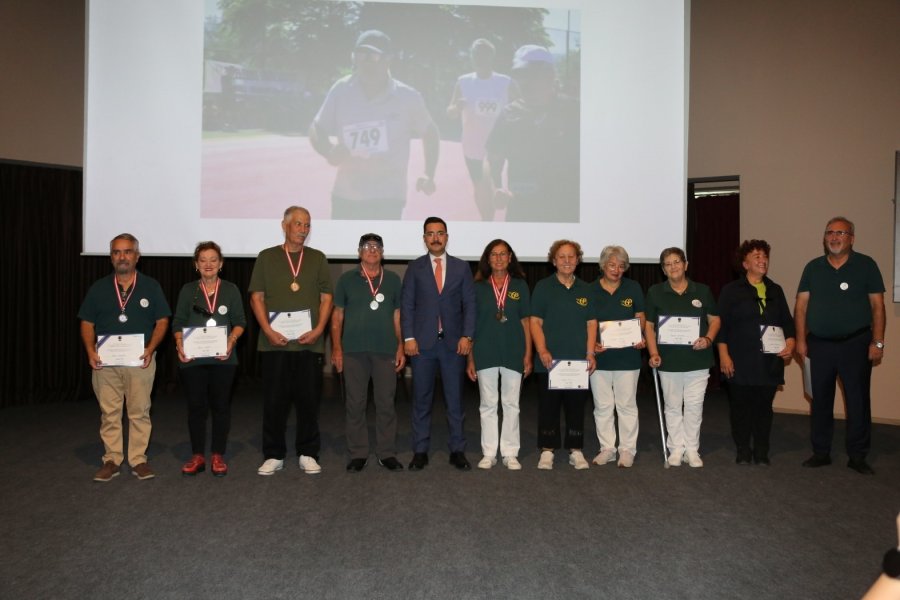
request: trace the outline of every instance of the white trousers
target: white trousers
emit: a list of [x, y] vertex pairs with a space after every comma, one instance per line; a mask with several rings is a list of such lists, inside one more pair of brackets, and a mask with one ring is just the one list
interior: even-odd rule
[[638, 413], [636, 401], [636, 394], [640, 370], [614, 371], [602, 371], [598, 370], [590, 375], [590, 385], [594, 402], [594, 420], [600, 449], [615, 448], [616, 440], [616, 420], [618, 423], [618, 452], [627, 451], [636, 456], [636, 445], [638, 434]]
[[704, 399], [709, 373], [709, 369], [684, 372], [671, 372], [659, 371], [662, 391], [665, 403], [665, 416], [668, 433], [667, 445], [670, 452], [698, 451]]
[[[481, 441], [483, 456], [495, 457], [499, 447], [502, 457], [517, 457], [520, 447], [519, 402], [522, 374], [504, 367], [495, 367], [476, 371], [480, 394]], [[498, 404], [502, 405], [503, 419], [498, 438]]]

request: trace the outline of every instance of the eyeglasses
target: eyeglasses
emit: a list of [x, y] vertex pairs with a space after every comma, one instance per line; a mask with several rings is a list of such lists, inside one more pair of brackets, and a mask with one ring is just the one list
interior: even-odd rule
[[670, 268], [678, 266], [684, 263], [679, 259], [675, 259], [677, 260], [671, 260], [673, 261], [663, 263], [663, 267], [666, 268]]
[[491, 252], [490, 254], [490, 258], [505, 258], [511, 255], [507, 252], [503, 251], [501, 252]]
[[376, 252], [383, 252], [383, 246], [373, 243], [366, 243], [358, 248], [363, 251]]
[[605, 267], [607, 270], [616, 271], [624, 271], [626, 268], [624, 264], [619, 264], [611, 262], [608, 262]]
[[854, 235], [851, 231], [837, 230], [827, 230], [824, 232], [826, 237], [836, 236], [841, 237], [845, 237]]
[[424, 237], [428, 238], [439, 237], [443, 237], [447, 235], [448, 234], [444, 231], [430, 231], [424, 233]]

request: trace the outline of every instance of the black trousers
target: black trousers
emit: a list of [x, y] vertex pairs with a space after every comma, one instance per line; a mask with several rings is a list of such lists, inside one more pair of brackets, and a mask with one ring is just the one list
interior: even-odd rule
[[297, 422], [295, 445], [297, 454], [318, 458], [321, 442], [318, 421], [318, 416], [321, 397], [323, 354], [309, 351], [266, 351], [260, 352], [264, 385], [263, 448], [264, 459], [284, 459], [286, 455], [286, 426], [292, 403], [295, 409]]
[[545, 373], [534, 373], [540, 389], [538, 412], [538, 447], [556, 449], [561, 448], [560, 407], [565, 413], [566, 429], [563, 447], [567, 449], [582, 449], [584, 440], [584, 415], [586, 402], [592, 398], [589, 390], [548, 390], [548, 383], [549, 375]]
[[212, 435], [211, 452], [217, 454], [225, 454], [231, 418], [230, 411], [232, 385], [236, 371], [236, 365], [201, 365], [185, 367], [180, 370], [181, 377], [184, 384], [187, 403], [188, 424], [193, 454], [204, 454], [206, 442], [206, 425], [208, 414], [212, 414]]
[[825, 455], [830, 453], [834, 427], [833, 411], [836, 387], [836, 378], [840, 377], [844, 394], [846, 413], [846, 449], [849, 457], [855, 459], [865, 458], [870, 448], [871, 436], [871, 405], [870, 389], [872, 364], [868, 357], [868, 348], [872, 338], [871, 331], [865, 331], [849, 339], [840, 341], [823, 339], [810, 334], [807, 339], [813, 397], [811, 411], [811, 440], [814, 453]]
[[773, 416], [772, 406], [777, 386], [771, 385], [741, 385], [729, 382], [728, 387], [732, 436], [736, 445], [738, 454], [749, 455], [752, 450], [756, 457], [761, 458], [767, 457]]

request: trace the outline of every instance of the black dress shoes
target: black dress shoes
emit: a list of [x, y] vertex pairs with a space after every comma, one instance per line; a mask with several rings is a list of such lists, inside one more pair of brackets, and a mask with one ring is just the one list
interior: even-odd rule
[[427, 453], [415, 453], [408, 467], [409, 471], [419, 471], [423, 469], [428, 463], [428, 457]]
[[351, 459], [347, 465], [346, 469], [348, 472], [355, 473], [362, 471], [365, 467], [367, 463], [367, 459], [358, 458], [354, 458], [356, 459]]
[[741, 465], [750, 465], [751, 463], [752, 454], [751, 450], [742, 448], [738, 449], [736, 457], [736, 464]]
[[754, 455], [753, 462], [759, 466], [763, 466], [767, 467], [771, 465], [770, 461], [767, 455], [763, 454]]
[[858, 458], [856, 459], [852, 458], [848, 460], [847, 467], [852, 469], [861, 474], [866, 475], [874, 475], [874, 471], [864, 458]]
[[471, 466], [464, 453], [462, 452], [451, 452], [449, 460], [449, 463], [455, 467], [460, 470], [465, 471], [471, 470]]
[[403, 466], [394, 456], [383, 459], [378, 460], [379, 465], [391, 471], [403, 471]]
[[818, 454], [814, 454], [802, 463], [803, 467], [815, 468], [830, 465], [832, 461], [831, 460], [829, 455]]

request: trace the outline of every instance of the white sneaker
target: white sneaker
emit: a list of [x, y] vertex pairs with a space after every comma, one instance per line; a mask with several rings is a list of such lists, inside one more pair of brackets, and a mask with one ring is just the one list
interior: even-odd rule
[[687, 462], [690, 467], [695, 468], [700, 468], [704, 466], [701, 457], [697, 451], [686, 451], [685, 456], [685, 462]]
[[619, 453], [618, 467], [623, 468], [629, 468], [633, 466], [635, 455], [629, 451], [624, 450]]
[[269, 476], [275, 473], [275, 472], [283, 469], [283, 460], [277, 459], [267, 459], [258, 469], [258, 474], [264, 476]]
[[502, 461], [505, 466], [510, 470], [521, 470], [522, 466], [515, 456], [510, 456], [506, 457], [503, 457]]
[[669, 455], [668, 462], [669, 466], [677, 467], [681, 465], [684, 453], [683, 450], [672, 450]]
[[554, 454], [552, 450], [545, 450], [541, 452], [539, 463], [538, 462], [537, 468], [543, 470], [552, 470], [553, 468]]
[[480, 469], [489, 469], [493, 467], [497, 462], [497, 458], [487, 456], [483, 456], [483, 458], [478, 462], [477, 467]]
[[315, 458], [310, 456], [302, 455], [299, 458], [299, 466], [305, 473], [310, 474], [316, 474], [321, 472], [321, 467], [318, 463]]
[[616, 449], [612, 448], [606, 448], [597, 454], [592, 461], [594, 464], [602, 466], [608, 463], [616, 460]]
[[581, 450], [572, 450], [569, 455], [569, 464], [573, 466], [577, 470], [588, 469], [590, 465], [585, 458]]

